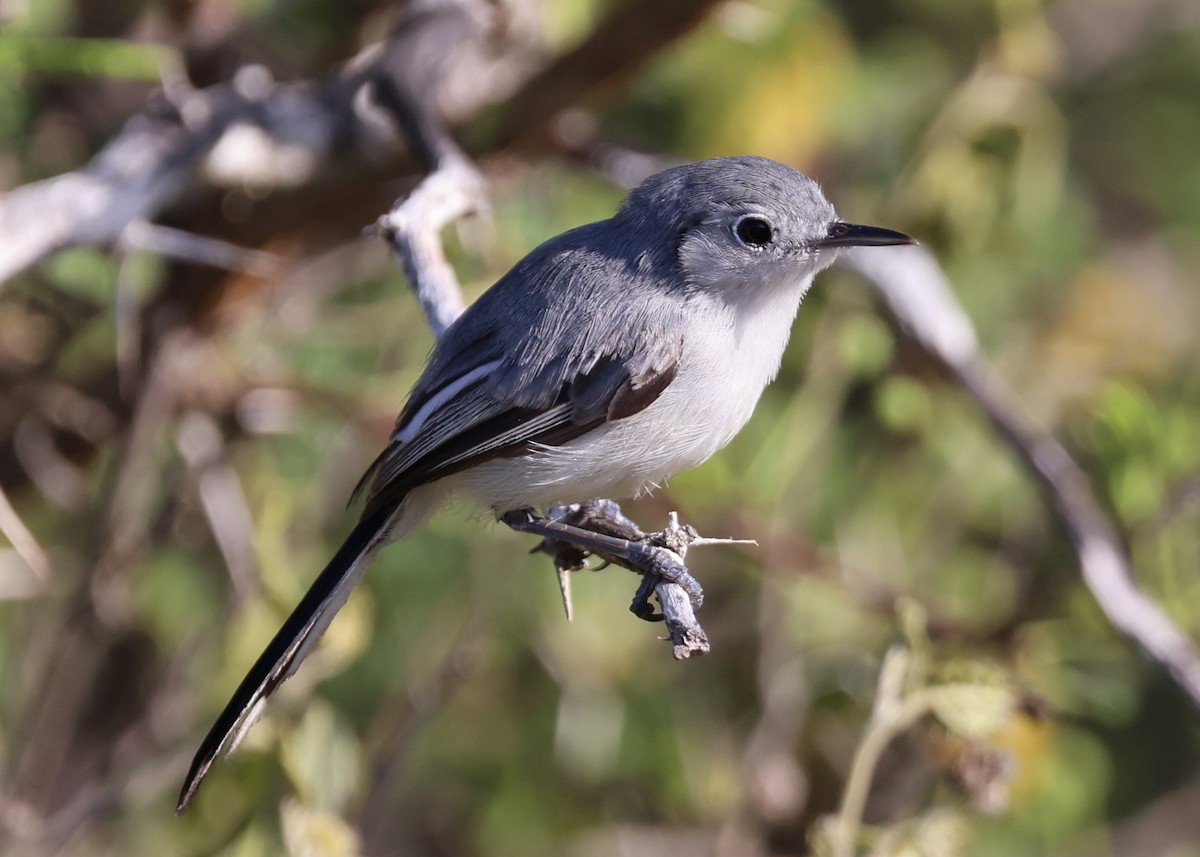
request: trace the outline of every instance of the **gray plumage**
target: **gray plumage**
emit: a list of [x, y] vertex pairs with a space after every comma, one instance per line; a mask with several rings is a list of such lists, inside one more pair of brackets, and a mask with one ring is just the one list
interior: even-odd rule
[[708, 458], [740, 430], [778, 369], [796, 311], [815, 274], [844, 246], [910, 243], [902, 233], [841, 223], [815, 182], [787, 166], [758, 157], [709, 160], [661, 172], [633, 191], [612, 218], [566, 232], [536, 248], [462, 314], [438, 341], [398, 420], [390, 442], [355, 490], [367, 494], [362, 519], [247, 676], [204, 740], [183, 788], [178, 809], [186, 807], [215, 757], [227, 744], [235, 746], [279, 684], [292, 674], [340, 608], [380, 547], [411, 532], [451, 495], [464, 494], [498, 514], [552, 504], [635, 495]]

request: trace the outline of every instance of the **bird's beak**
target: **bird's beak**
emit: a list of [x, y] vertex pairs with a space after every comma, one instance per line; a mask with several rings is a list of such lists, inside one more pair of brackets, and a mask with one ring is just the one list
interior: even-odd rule
[[815, 242], [817, 248], [835, 248], [857, 246], [881, 246], [915, 244], [918, 242], [904, 233], [879, 227], [858, 225], [835, 220], [828, 228], [826, 235]]

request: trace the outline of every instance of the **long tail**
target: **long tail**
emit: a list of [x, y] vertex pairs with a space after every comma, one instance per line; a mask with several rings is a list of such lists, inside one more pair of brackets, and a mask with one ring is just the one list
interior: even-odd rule
[[186, 809], [215, 759], [228, 744], [228, 751], [235, 749], [281, 683], [293, 674], [328, 626], [366, 570], [375, 551], [381, 545], [397, 506], [389, 505], [373, 511], [356, 526], [247, 674], [203, 741], [194, 758], [180, 794], [176, 815]]

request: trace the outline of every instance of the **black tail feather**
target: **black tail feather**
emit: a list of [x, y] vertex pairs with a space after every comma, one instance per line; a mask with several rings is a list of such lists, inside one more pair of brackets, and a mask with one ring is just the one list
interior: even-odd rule
[[362, 571], [361, 563], [380, 541], [397, 506], [392, 504], [371, 512], [356, 526], [247, 674], [205, 737], [194, 758], [182, 788], [176, 810], [177, 814], [186, 809], [215, 759], [231, 739], [239, 740], [281, 683], [292, 674], [345, 600]]

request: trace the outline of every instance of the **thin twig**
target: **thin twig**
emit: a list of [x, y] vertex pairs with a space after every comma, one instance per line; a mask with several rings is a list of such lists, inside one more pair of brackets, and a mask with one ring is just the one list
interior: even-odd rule
[[[551, 554], [559, 571], [573, 571], [583, 567], [583, 559], [588, 555], [597, 556], [608, 564], [621, 566], [643, 577], [630, 609], [641, 619], [665, 621], [676, 660], [709, 652], [707, 636], [697, 621], [694, 613], [703, 603], [703, 591], [684, 563], [687, 550], [699, 537], [695, 528], [680, 524], [677, 513], [669, 513], [667, 527], [657, 533], [646, 533], [621, 513], [619, 505], [611, 500], [604, 499], [552, 508], [545, 519], [524, 511], [505, 514], [501, 520], [513, 529], [542, 536], [543, 540], [534, 550]], [[656, 615], [648, 602], [651, 591], [657, 596], [662, 612]], [[717, 539], [708, 543], [731, 541]]]

